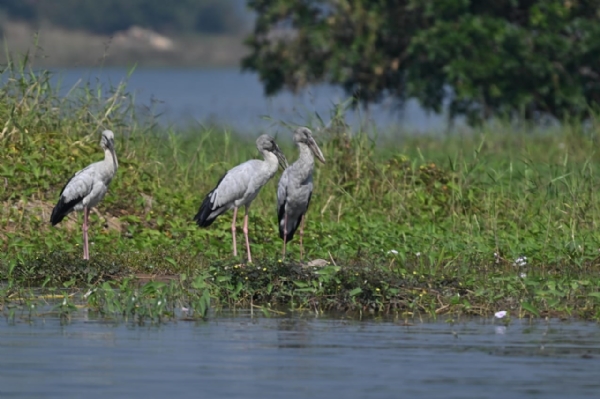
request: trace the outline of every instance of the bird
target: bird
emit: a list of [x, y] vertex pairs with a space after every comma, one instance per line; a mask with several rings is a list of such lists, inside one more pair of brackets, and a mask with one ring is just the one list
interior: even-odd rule
[[83, 260], [89, 260], [88, 227], [88, 220], [90, 208], [96, 206], [104, 197], [108, 190], [109, 185], [116, 173], [118, 168], [118, 163], [114, 145], [114, 133], [110, 130], [106, 130], [102, 132], [101, 141], [101, 146], [105, 153], [105, 157], [103, 161], [96, 162], [77, 172], [68, 180], [60, 193], [59, 199], [51, 214], [50, 223], [54, 226], [61, 222], [68, 214], [74, 211], [84, 211], [83, 231], [84, 249]]
[[300, 259], [303, 255], [303, 240], [305, 215], [311, 199], [313, 188], [313, 180], [312, 175], [314, 167], [314, 156], [325, 165], [325, 159], [310, 130], [305, 127], [298, 127], [293, 134], [293, 139], [299, 150], [299, 158], [288, 168], [283, 172], [278, 184], [277, 193], [277, 210], [279, 226], [279, 234], [283, 241], [283, 257], [285, 257], [287, 242], [292, 240], [296, 231], [300, 225]]
[[244, 205], [245, 209], [243, 229], [246, 245], [248, 262], [252, 263], [248, 234], [248, 215], [250, 205], [261, 189], [276, 173], [279, 165], [285, 170], [288, 166], [287, 159], [271, 136], [264, 134], [257, 138], [256, 147], [264, 157], [264, 161], [256, 159], [247, 161], [229, 170], [218, 182], [215, 188], [206, 195], [194, 219], [199, 227], [209, 227], [218, 216], [233, 208], [233, 219], [231, 227], [233, 242], [233, 255], [237, 257], [236, 232], [236, 219], [238, 208]]

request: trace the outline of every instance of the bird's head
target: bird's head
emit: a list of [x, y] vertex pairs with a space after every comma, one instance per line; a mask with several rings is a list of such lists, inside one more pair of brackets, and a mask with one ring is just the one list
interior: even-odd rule
[[114, 135], [114, 133], [110, 130], [106, 130], [102, 132], [101, 145], [104, 150], [108, 150], [111, 152], [115, 168], [115, 171], [118, 166], [118, 164], [115, 152]]
[[107, 149], [113, 151], [114, 151], [114, 133], [110, 130], [106, 130], [102, 132], [101, 144], [102, 148], [106, 150]]
[[295, 130], [293, 134], [293, 138], [294, 142], [298, 143], [302, 143], [308, 146], [315, 156], [323, 163], [325, 163], [325, 159], [319, 147], [313, 137], [311, 130], [305, 127], [300, 127]]
[[286, 158], [284, 154], [283, 154], [273, 138], [265, 133], [264, 135], [259, 136], [256, 142], [257, 148], [260, 152], [270, 152], [274, 154], [277, 158], [280, 166], [284, 169], [288, 168], [288, 163]]

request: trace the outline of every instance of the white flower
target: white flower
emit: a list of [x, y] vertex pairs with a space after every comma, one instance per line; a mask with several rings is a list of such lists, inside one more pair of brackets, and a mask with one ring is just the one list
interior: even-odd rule
[[506, 311], [499, 311], [495, 313], [495, 317], [499, 319], [501, 319], [505, 317], [507, 313]]
[[522, 278], [526, 278], [527, 277], [526, 273], [520, 273], [520, 277]]
[[157, 304], [159, 307], [162, 303], [162, 302], [160, 299]]
[[394, 249], [390, 250], [386, 253], [388, 254], [390, 254], [397, 255], [398, 253], [398, 251]]
[[518, 257], [513, 264], [513, 266], [517, 266], [522, 267], [527, 265], [527, 257], [525, 256], [520, 256], [522, 257]]
[[420, 251], [419, 253], [418, 251], [415, 255], [418, 257], [422, 256], [421, 255]]

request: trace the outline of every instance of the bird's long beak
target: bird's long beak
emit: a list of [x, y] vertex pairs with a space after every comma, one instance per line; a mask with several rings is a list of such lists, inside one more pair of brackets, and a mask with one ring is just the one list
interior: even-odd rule
[[326, 162], [324, 157], [320, 149], [315, 140], [311, 137], [309, 140], [309, 144], [308, 142], [309, 147], [315, 156], [324, 164]]
[[276, 156], [278, 160], [279, 164], [282, 168], [284, 170], [289, 166], [288, 163], [288, 162], [284, 154], [283, 154], [278, 146], [277, 145], [273, 151], [273, 152]]
[[116, 171], [118, 167], [118, 163], [115, 151], [114, 142], [114, 140], [110, 139], [112, 140], [108, 140], [108, 146], [109, 150], [111, 153], [113, 158], [113, 162], [115, 167], [115, 171]]

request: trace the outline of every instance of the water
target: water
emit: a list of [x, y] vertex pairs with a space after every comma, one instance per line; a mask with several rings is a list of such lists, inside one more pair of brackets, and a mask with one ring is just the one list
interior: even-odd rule
[[597, 325], [580, 322], [529, 322], [516, 320], [507, 329], [482, 318], [454, 325], [440, 321], [406, 326], [394, 321], [367, 321], [306, 317], [252, 318], [248, 315], [215, 318], [207, 322], [180, 322], [157, 326], [111, 325], [83, 318], [76, 319], [68, 325], [62, 325], [55, 319], [38, 320], [32, 325], [22, 322], [10, 325], [0, 320], [0, 398], [7, 398], [198, 398], [398, 398], [596, 398], [600, 390], [597, 369], [600, 365], [600, 336]]
[[[162, 123], [182, 125], [211, 122], [229, 126], [243, 133], [273, 127], [278, 119], [293, 124], [305, 124], [311, 121], [317, 112], [327, 123], [333, 104], [344, 102], [347, 98], [342, 89], [328, 85], [313, 86], [296, 96], [287, 92], [268, 98], [264, 96], [262, 86], [256, 74], [240, 72], [238, 68], [208, 69], [136, 69], [128, 80], [128, 70], [123, 68], [85, 69], [74, 68], [55, 71], [55, 83], [60, 84], [63, 93], [67, 92], [75, 85], [91, 82], [94, 88], [97, 82], [106, 87], [115, 86], [126, 79], [129, 91], [136, 95], [136, 104], [152, 105], [156, 113], [162, 113]], [[347, 121], [354, 126], [367, 120], [381, 131], [393, 126], [412, 132], [425, 132], [445, 129], [444, 116], [426, 113], [415, 101], [409, 101], [401, 111], [391, 99], [370, 108], [368, 114], [361, 112], [349, 112]], [[272, 120], [265, 120], [263, 116], [270, 116]]]

